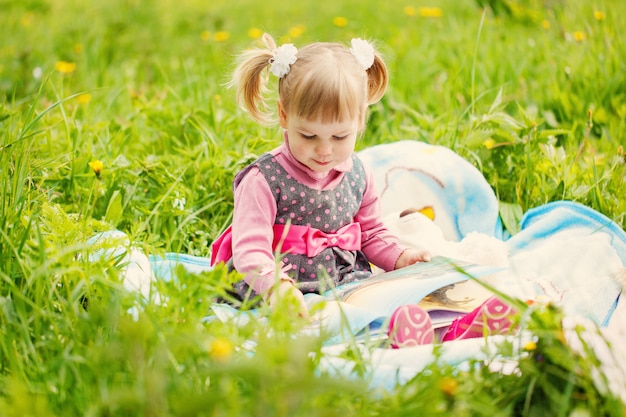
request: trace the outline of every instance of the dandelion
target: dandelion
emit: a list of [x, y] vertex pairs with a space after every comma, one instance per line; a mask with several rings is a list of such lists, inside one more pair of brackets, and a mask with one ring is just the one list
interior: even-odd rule
[[30, 12], [22, 16], [22, 17], [20, 20], [21, 25], [26, 28], [31, 27], [34, 19], [34, 13]]
[[544, 19], [543, 19], [541, 23], [541, 25], [545, 30], [546, 28], [546, 30], [550, 28], [550, 22], [548, 20]]
[[419, 10], [419, 14], [421, 17], [434, 18], [438, 18], [443, 16], [443, 12], [441, 8], [437, 7], [421, 7]]
[[201, 32], [200, 36], [202, 41], [209, 41], [211, 38], [211, 32], [207, 30], [205, 30]]
[[233, 346], [231, 342], [227, 339], [223, 337], [218, 337], [210, 343], [209, 349], [209, 353], [211, 357], [217, 361], [223, 362], [228, 360], [232, 355], [233, 350]]
[[214, 36], [214, 40], [217, 42], [223, 42], [229, 39], [230, 37], [230, 33], [226, 31], [217, 31]]
[[594, 10], [594, 18], [598, 21], [602, 21], [606, 19], [606, 13], [598, 10]]
[[70, 74], [74, 72], [76, 68], [76, 63], [72, 62], [64, 61], [57, 61], [55, 65], [55, 69], [59, 72], [63, 74]]
[[104, 166], [102, 161], [98, 160], [93, 160], [88, 163], [89, 167], [93, 170], [97, 178], [100, 178], [101, 172]]
[[91, 100], [91, 94], [87, 93], [83, 93], [85, 94], [80, 94], [80, 95], [76, 97], [78, 103], [82, 104], [86, 104], [90, 102]]
[[585, 40], [586, 39], [586, 35], [584, 32], [580, 31], [576, 31], [572, 33], [573, 39], [578, 42], [581, 42]]
[[528, 341], [523, 347], [524, 350], [529, 351], [533, 351], [537, 349], [537, 345], [536, 342], [532, 341]]
[[458, 383], [456, 379], [448, 377], [445, 377], [440, 380], [438, 385], [440, 390], [445, 394], [448, 396], [453, 396], [457, 393], [458, 389]]
[[348, 22], [346, 18], [341, 16], [335, 16], [332, 21], [334, 26], [339, 27], [343, 27], [347, 26]]
[[403, 13], [407, 16], [415, 16], [417, 13], [417, 9], [413, 6], [405, 6], [403, 9]]
[[140, 91], [134, 90], [129, 92], [130, 97], [132, 101], [138, 101], [142, 99], [143, 99], [143, 93]]
[[304, 25], [297, 25], [289, 29], [288, 34], [290, 38], [297, 38], [301, 36], [304, 32], [305, 28]]
[[496, 142], [493, 138], [486, 139], [483, 143], [486, 149], [490, 150], [496, 147], [497, 143]]
[[253, 39], [258, 39], [263, 35], [263, 31], [261, 29], [254, 27], [255, 28], [250, 28], [248, 31], [248, 36]]

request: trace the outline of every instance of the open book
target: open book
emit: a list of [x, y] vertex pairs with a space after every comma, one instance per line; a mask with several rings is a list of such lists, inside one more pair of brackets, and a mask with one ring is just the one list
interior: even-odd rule
[[478, 265], [439, 256], [428, 262], [418, 263], [407, 267], [373, 276], [373, 277], [343, 285], [330, 290], [324, 294], [325, 297], [375, 311], [385, 317], [389, 317], [398, 306], [406, 304], [418, 304], [428, 312], [435, 328], [448, 325], [458, 316], [472, 311], [493, 294], [474, 279], [495, 273], [505, 269], [500, 267]]

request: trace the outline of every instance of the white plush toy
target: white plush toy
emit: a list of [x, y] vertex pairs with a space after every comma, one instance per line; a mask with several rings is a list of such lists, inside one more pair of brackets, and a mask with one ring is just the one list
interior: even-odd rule
[[446, 239], [440, 227], [434, 222], [435, 214], [432, 207], [428, 206], [420, 209], [408, 209], [401, 212], [395, 212], [387, 215], [383, 218], [383, 222], [393, 234], [397, 236], [403, 245], [429, 250], [433, 256], [440, 255], [463, 261], [484, 265], [508, 267], [508, 248], [504, 242], [492, 236], [477, 232], [470, 232], [460, 241], [451, 241]]

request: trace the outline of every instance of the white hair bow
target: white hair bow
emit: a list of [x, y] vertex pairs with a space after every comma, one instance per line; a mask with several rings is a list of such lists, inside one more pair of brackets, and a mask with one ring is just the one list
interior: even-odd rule
[[350, 41], [352, 46], [350, 49], [351, 54], [355, 57], [364, 70], [366, 70], [370, 68], [374, 62], [374, 49], [372, 45], [367, 41], [359, 38], [355, 38]]
[[296, 47], [292, 44], [284, 44], [279, 47], [273, 52], [273, 57], [269, 59], [270, 67], [270, 72], [276, 76], [281, 78], [288, 74], [290, 70], [290, 65], [294, 64], [297, 59], [296, 55], [298, 51]]

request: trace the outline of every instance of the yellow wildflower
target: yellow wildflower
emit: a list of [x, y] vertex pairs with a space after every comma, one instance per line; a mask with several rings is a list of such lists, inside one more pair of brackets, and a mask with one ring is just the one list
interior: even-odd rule
[[341, 16], [336, 16], [338, 17], [334, 17], [332, 23], [337, 27], [343, 27], [347, 26], [348, 22], [346, 18]]
[[203, 41], [207, 41], [211, 39], [211, 32], [207, 30], [205, 30], [201, 32], [200, 36], [202, 40]]
[[260, 29], [255, 27], [248, 29], [248, 36], [253, 39], [258, 39], [263, 35], [263, 31]]
[[598, 10], [594, 10], [594, 18], [599, 21], [602, 21], [606, 19], [606, 13]]
[[528, 341], [524, 346], [523, 349], [527, 351], [532, 351], [536, 350], [537, 346], [536, 342], [532, 341]]
[[297, 38], [301, 36], [304, 32], [305, 29], [304, 25], [300, 24], [293, 27], [289, 29], [288, 34], [289, 38]]
[[548, 20], [544, 19], [545, 20], [542, 20], [541, 24], [543, 28], [547, 30], [548, 29], [550, 28], [550, 22]]
[[221, 362], [226, 361], [232, 356], [233, 350], [233, 346], [231, 342], [227, 339], [223, 337], [218, 337], [210, 343], [209, 349], [209, 353], [212, 358], [216, 360]]
[[419, 8], [419, 15], [422, 17], [434, 18], [438, 18], [443, 16], [443, 12], [441, 8], [437, 7], [423, 7]]
[[88, 163], [89, 167], [93, 170], [97, 178], [100, 178], [101, 172], [104, 166], [102, 161], [98, 160], [93, 160]]
[[490, 150], [496, 147], [497, 143], [496, 142], [493, 138], [489, 138], [483, 142], [483, 145], [489, 150]]
[[214, 40], [217, 42], [223, 42], [229, 39], [230, 37], [230, 33], [225, 31], [217, 31], [214, 36]]
[[417, 13], [417, 9], [413, 6], [405, 6], [403, 9], [403, 13], [408, 16], [415, 16]]
[[73, 48], [75, 53], [78, 54], [82, 53], [84, 49], [83, 44], [81, 43], [76, 43]]
[[72, 62], [64, 61], [57, 61], [55, 65], [55, 69], [59, 72], [63, 74], [70, 74], [74, 72], [76, 68], [76, 63]]
[[456, 379], [448, 377], [445, 377], [440, 380], [438, 385], [440, 390], [445, 394], [448, 396], [453, 396], [457, 393], [458, 389], [458, 383]]
[[24, 27], [31, 27], [35, 16], [33, 12], [28, 12], [21, 17], [20, 22]]
[[80, 95], [76, 97], [77, 101], [81, 104], [86, 104], [90, 102], [91, 98], [91, 94], [87, 93], [83, 93], [85, 94], [80, 94]]
[[578, 42], [581, 42], [585, 40], [586, 39], [586, 35], [584, 32], [580, 31], [574, 31], [572, 35], [574, 40]]

